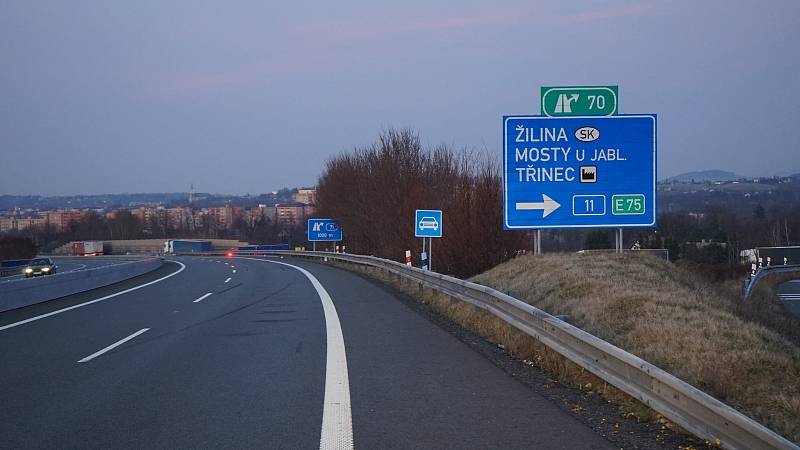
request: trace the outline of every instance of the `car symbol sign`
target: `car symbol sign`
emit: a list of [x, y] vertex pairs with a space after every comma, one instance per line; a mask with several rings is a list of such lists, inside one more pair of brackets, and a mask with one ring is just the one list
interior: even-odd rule
[[442, 211], [438, 210], [417, 210], [415, 216], [415, 237], [434, 237], [438, 238], [442, 237]]

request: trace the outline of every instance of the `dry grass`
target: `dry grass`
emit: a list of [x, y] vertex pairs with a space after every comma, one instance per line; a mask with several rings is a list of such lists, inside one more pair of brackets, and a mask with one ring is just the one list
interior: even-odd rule
[[[738, 409], [794, 441], [800, 441], [800, 347], [740, 306], [736, 289], [711, 284], [692, 274], [669, 263], [646, 255], [555, 254], [540, 256], [523, 256], [496, 267], [476, 277], [474, 281], [496, 288], [553, 314], [568, 315], [571, 323], [616, 345], [656, 365]], [[503, 325], [491, 325], [496, 332], [503, 329]], [[499, 343], [511, 337], [497, 336]]]

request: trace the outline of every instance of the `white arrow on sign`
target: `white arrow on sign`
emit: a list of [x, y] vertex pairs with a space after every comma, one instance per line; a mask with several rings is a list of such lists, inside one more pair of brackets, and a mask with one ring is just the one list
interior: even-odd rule
[[550, 214], [556, 210], [562, 205], [555, 201], [545, 194], [542, 194], [543, 200], [542, 202], [516, 202], [516, 210], [543, 210], [543, 218], [547, 217]]

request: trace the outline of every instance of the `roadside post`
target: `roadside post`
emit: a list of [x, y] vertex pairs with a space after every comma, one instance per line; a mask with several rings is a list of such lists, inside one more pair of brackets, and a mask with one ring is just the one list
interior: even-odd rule
[[422, 249], [423, 269], [432, 270], [432, 238], [442, 238], [442, 210], [415, 210], [415, 237], [422, 237]]
[[[316, 252], [316, 242], [338, 242], [342, 241], [342, 231], [335, 219], [308, 219], [307, 224], [307, 237], [308, 241], [312, 242], [312, 250]], [[337, 248], [338, 246], [333, 247]]]

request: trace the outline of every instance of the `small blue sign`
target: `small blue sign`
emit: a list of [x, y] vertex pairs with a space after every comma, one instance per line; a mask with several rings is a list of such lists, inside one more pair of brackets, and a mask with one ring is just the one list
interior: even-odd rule
[[652, 227], [656, 226], [657, 117], [649, 115], [636, 115], [547, 117], [539, 116], [505, 116], [503, 120], [504, 211], [503, 223], [506, 230], [520, 229], [602, 227], [612, 228], [635, 227]]
[[342, 241], [342, 231], [337, 222], [333, 219], [308, 219], [307, 232], [308, 241]]
[[415, 219], [415, 237], [440, 238], [442, 237], [442, 210], [416, 210]]

